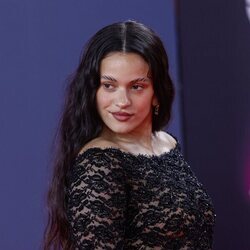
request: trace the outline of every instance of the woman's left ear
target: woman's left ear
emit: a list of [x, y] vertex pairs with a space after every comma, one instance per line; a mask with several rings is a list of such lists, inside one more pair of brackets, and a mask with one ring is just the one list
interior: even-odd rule
[[152, 106], [160, 105], [159, 104], [159, 103], [157, 98], [154, 94], [154, 96], [152, 100]]

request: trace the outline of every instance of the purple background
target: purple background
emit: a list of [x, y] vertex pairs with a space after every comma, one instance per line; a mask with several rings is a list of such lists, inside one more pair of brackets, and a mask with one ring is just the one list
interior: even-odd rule
[[181, 58], [180, 62], [182, 71], [184, 114], [183, 119], [186, 150], [186, 156], [193, 169], [204, 184], [212, 197], [217, 215], [214, 250], [250, 250], [250, 244], [250, 145], [250, 33], [250, 23], [246, 14], [244, 0], [209, 0], [205, 1], [191, 0], [179, 0], [178, 17]]
[[[1, 168], [0, 183], [1, 206], [0, 249], [9, 250], [28, 250], [39, 249], [46, 217], [45, 208], [45, 194], [47, 189], [49, 173], [50, 148], [55, 130], [64, 92], [66, 78], [77, 66], [83, 45], [98, 29], [113, 22], [131, 19], [135, 19], [152, 27], [162, 38], [166, 46], [170, 59], [172, 76], [177, 84], [175, 20], [172, 1], [159, 0], [156, 6], [154, 1], [134, 0], [121, 1], [113, 0], [106, 1], [102, 0], [83, 1], [77, 0], [72, 1], [58, 0], [51, 1], [45, 0], [0, 0], [0, 32], [1, 36], [0, 65], [0, 120], [0, 164]], [[175, 105], [175, 113], [171, 130], [181, 139], [180, 116], [177, 98]]]
[[[1, 206], [0, 249], [8, 250], [13, 249], [28, 250], [39, 249], [46, 219], [45, 198], [50, 172], [50, 156], [52, 140], [56, 128], [67, 76], [72, 73], [77, 65], [83, 45], [98, 29], [109, 23], [129, 19], [136, 19], [153, 28], [163, 39], [169, 56], [171, 74], [176, 86], [177, 93], [173, 113], [173, 117], [169, 130], [178, 137], [182, 145], [185, 156], [200, 180], [204, 183], [213, 199], [217, 215], [214, 250], [250, 250], [250, 208], [249, 204], [250, 172], [248, 163], [250, 146], [249, 118], [250, 82], [250, 23], [246, 18], [244, 0], [209, 0], [205, 1], [163, 0], [156, 1], [130, 0], [55, 1], [41, 0], [0, 0], [0, 6], [0, 164], [1, 168], [0, 183]], [[177, 12], [173, 9], [176, 2]]]

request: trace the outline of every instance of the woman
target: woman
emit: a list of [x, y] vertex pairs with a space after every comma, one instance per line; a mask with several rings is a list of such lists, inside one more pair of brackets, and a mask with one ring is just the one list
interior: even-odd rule
[[152, 30], [139, 23], [132, 21], [111, 24], [97, 32], [89, 42], [85, 49], [79, 66], [69, 86], [59, 133], [59, 148], [56, 159], [54, 173], [48, 198], [49, 212], [49, 221], [47, 226], [44, 249], [125, 249], [211, 249], [214, 218], [214, 211], [209, 197], [183, 158], [178, 141], [172, 136], [160, 130], [168, 123], [174, 94], [172, 83], [168, 73], [168, 60], [162, 42]]

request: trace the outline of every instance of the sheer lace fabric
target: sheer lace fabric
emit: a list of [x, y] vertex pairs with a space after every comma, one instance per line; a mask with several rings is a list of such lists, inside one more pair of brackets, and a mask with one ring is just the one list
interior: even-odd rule
[[215, 216], [211, 201], [205, 190], [193, 173], [181, 154], [179, 142], [170, 152], [157, 156], [135, 155], [123, 152], [118, 149], [112, 148], [103, 149], [99, 148], [93, 148], [89, 149], [77, 157], [68, 180], [69, 184], [67, 192], [67, 209], [68, 217], [71, 227], [71, 235], [76, 249], [115, 249], [144, 250], [154, 249], [179, 250], [199, 249], [203, 250], [212, 249], [212, 239]]

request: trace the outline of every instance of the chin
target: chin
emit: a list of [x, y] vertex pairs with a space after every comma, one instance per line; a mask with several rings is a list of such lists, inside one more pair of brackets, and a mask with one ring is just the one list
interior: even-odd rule
[[125, 134], [129, 133], [133, 131], [133, 129], [123, 128], [109, 128], [113, 133], [120, 134]]
[[135, 130], [135, 128], [130, 126], [121, 125], [119, 126], [120, 125], [116, 126], [108, 126], [106, 125], [108, 129], [114, 133], [120, 134], [124, 134], [129, 133]]

